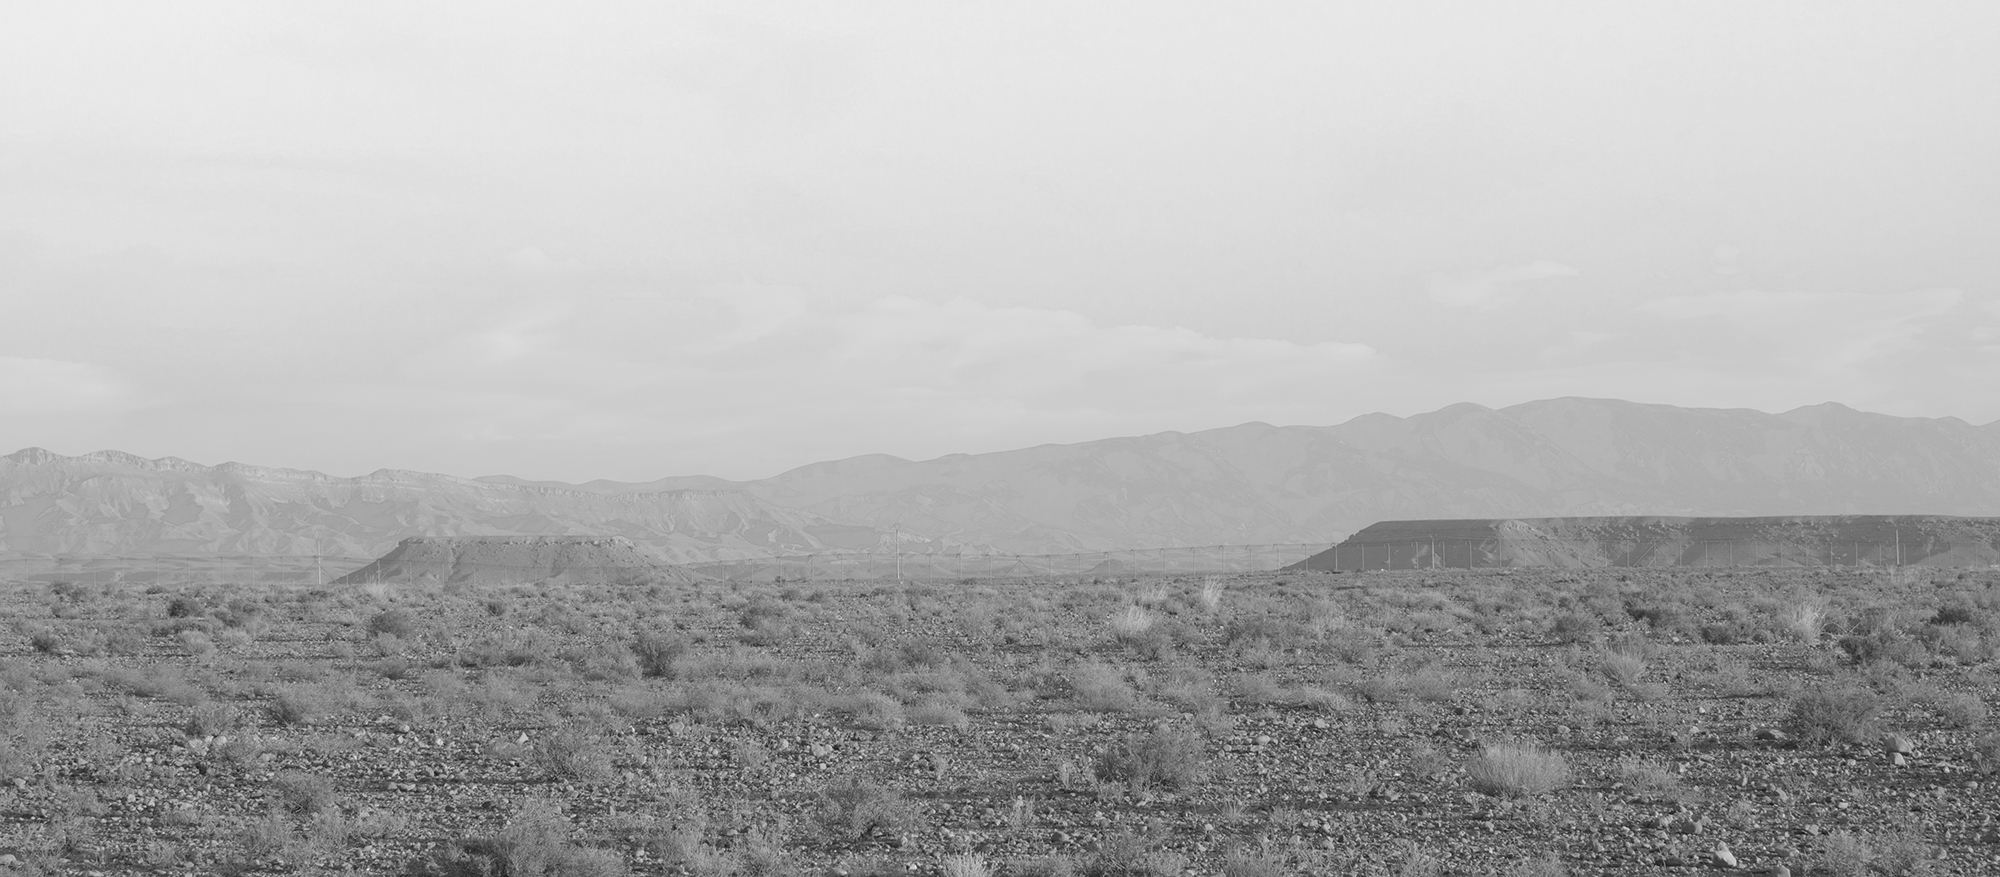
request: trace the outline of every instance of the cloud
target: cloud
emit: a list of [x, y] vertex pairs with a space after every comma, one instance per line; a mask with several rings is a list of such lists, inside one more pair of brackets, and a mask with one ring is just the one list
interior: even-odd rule
[[138, 394], [122, 374], [115, 370], [92, 364], [51, 359], [0, 356], [0, 416], [106, 413], [128, 409], [137, 402]]
[[1966, 300], [1964, 292], [1954, 289], [1929, 289], [1889, 294], [1747, 289], [1657, 298], [1637, 305], [1640, 313], [1682, 323], [1700, 321], [1702, 326], [1683, 329], [1680, 335], [1692, 349], [1735, 348], [1753, 358], [1787, 361], [1803, 368], [1818, 370], [1854, 367], [1903, 354], [1920, 352], [1919, 335], [1950, 328], [1950, 318]]
[[836, 321], [839, 342], [826, 364], [872, 384], [1021, 400], [1064, 400], [1113, 408], [1149, 404], [1185, 404], [1197, 400], [1227, 402], [1234, 396], [1267, 397], [1279, 388], [1356, 373], [1377, 358], [1368, 345], [1332, 342], [1304, 344], [1272, 339], [1212, 337], [1186, 328], [1143, 325], [1099, 326], [1080, 314], [1062, 310], [992, 307], [963, 298], [941, 303], [891, 296]]
[[735, 321], [734, 326], [696, 345], [694, 349], [704, 352], [732, 350], [778, 335], [810, 311], [802, 292], [792, 288], [749, 283], [737, 283], [713, 286], [703, 289], [701, 295], [729, 308]]
[[1552, 260], [1539, 260], [1531, 263], [1471, 273], [1432, 275], [1429, 279], [1429, 294], [1433, 300], [1450, 307], [1469, 307], [1485, 310], [1495, 310], [1515, 305], [1525, 292], [1532, 291], [1531, 283], [1541, 280], [1580, 276], [1577, 268]]

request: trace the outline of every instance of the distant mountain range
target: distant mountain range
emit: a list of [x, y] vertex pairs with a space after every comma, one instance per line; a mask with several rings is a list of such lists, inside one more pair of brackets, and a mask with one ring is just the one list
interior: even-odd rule
[[70, 458], [33, 448], [0, 458], [0, 552], [11, 554], [380, 554], [408, 536], [615, 535], [680, 562], [901, 544], [914, 552], [952, 546], [1020, 553], [1222, 544], [1327, 543], [1381, 520], [1638, 515], [2000, 514], [2000, 425], [1869, 414], [1831, 403], [1775, 414], [1743, 409], [1694, 409], [1597, 399], [1562, 398], [1493, 409], [1466, 403], [1407, 418], [1372, 413], [1336, 426], [1241, 426], [911, 461], [878, 455], [812, 464], [767, 479], [738, 482], [703, 476], [574, 485], [495, 476], [473, 479], [388, 469], [355, 479], [229, 463], [212, 466], [105, 451]]

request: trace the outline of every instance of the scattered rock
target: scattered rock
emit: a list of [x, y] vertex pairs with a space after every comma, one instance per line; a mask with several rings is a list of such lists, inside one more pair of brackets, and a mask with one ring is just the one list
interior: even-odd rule
[[1738, 861], [1733, 852], [1725, 842], [1718, 841], [1711, 853], [1712, 860], [1721, 867], [1732, 869], [1737, 867]]

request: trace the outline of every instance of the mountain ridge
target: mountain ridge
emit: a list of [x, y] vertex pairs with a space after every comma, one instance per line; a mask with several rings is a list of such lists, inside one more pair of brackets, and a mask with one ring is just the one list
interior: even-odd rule
[[370, 557], [411, 536], [619, 535], [670, 558], [693, 562], [765, 554], [885, 548], [932, 552], [964, 547], [1025, 554], [1199, 545], [1327, 542], [1381, 520], [1655, 515], [2000, 514], [2000, 421], [1978, 427], [1958, 418], [1900, 418], [1826, 402], [1778, 413], [1564, 397], [1495, 408], [1464, 402], [1404, 418], [1376, 412], [1330, 426], [1275, 426], [1262, 422], [915, 460], [876, 454], [805, 464], [764, 479], [737, 481], [699, 475], [576, 484], [493, 475], [471, 478], [387, 468], [354, 478], [229, 462], [213, 466], [106, 450], [71, 458], [33, 447], [0, 458], [0, 551], [97, 550], [127, 554], [256, 548], [302, 554], [323, 539]]

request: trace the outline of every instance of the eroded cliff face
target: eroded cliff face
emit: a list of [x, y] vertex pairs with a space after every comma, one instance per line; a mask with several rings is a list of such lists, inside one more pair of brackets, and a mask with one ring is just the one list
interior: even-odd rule
[[1527, 566], [1573, 568], [1625, 566], [1986, 566], [2000, 564], [2000, 517], [1852, 515], [1844, 516], [1679, 517], [1639, 516], [1503, 519], [1410, 520], [1379, 522], [1294, 567], [1315, 570], [1407, 569]]

